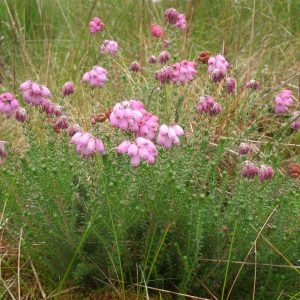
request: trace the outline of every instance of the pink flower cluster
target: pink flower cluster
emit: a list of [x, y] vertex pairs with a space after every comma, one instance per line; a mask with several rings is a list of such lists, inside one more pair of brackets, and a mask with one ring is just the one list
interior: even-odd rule
[[179, 63], [175, 63], [173, 66], [172, 75], [173, 79], [172, 77], [173, 82], [179, 83], [180, 84], [184, 84], [185, 82], [192, 81], [194, 76], [198, 73], [197, 72], [195, 68], [196, 66], [196, 62], [184, 60]]
[[197, 104], [196, 109], [199, 114], [207, 114], [211, 116], [214, 116], [220, 113], [222, 109], [222, 107], [220, 103], [216, 102], [215, 101], [211, 96], [203, 96], [199, 97], [199, 100]]
[[228, 67], [229, 67], [229, 64], [224, 57], [220, 54], [217, 55], [209, 58], [208, 63], [208, 73], [210, 74], [211, 80], [215, 81], [213, 82], [218, 82], [220, 81], [226, 76]]
[[252, 145], [251, 145], [247, 143], [241, 143], [239, 146], [239, 153], [241, 156], [245, 156], [250, 154], [253, 152], [253, 148]]
[[29, 104], [34, 105], [32, 106], [37, 106], [41, 105], [45, 98], [51, 98], [51, 93], [49, 89], [46, 86], [40, 85], [38, 83], [31, 81], [27, 81], [23, 82], [20, 87], [20, 89], [23, 94], [24, 100]]
[[186, 19], [184, 14], [182, 14], [178, 13], [176, 9], [172, 8], [170, 8], [165, 11], [165, 18], [166, 22], [167, 22], [171, 24], [176, 26], [177, 28], [184, 29], [186, 28]]
[[289, 106], [293, 104], [292, 93], [292, 91], [290, 90], [284, 90], [278, 94], [275, 98], [275, 113], [279, 113], [278, 114], [288, 111]]
[[74, 93], [75, 92], [75, 88], [73, 83], [70, 81], [69, 81], [65, 83], [64, 84], [62, 88], [62, 94], [63, 96], [67, 96]]
[[226, 90], [227, 94], [235, 94], [236, 88], [236, 79], [232, 77], [227, 77], [226, 80]]
[[59, 129], [66, 129], [70, 126], [69, 125], [68, 119], [66, 115], [61, 115], [63, 116], [58, 117], [55, 122], [54, 127], [58, 128]]
[[57, 116], [61, 116], [62, 112], [62, 106], [59, 105], [52, 102], [51, 100], [44, 98], [41, 103], [40, 105], [42, 109], [46, 114], [46, 115], [50, 116], [52, 115]]
[[138, 137], [143, 137], [151, 140], [154, 139], [158, 126], [158, 117], [145, 110], [143, 103], [139, 101], [133, 100], [124, 101], [115, 105], [111, 114], [109, 118], [111, 125], [122, 130], [127, 130], [131, 131]]
[[270, 179], [274, 176], [274, 172], [273, 168], [267, 165], [263, 164], [259, 168], [252, 162], [248, 160], [244, 162], [243, 165], [241, 173], [242, 176], [247, 178], [249, 179], [253, 179], [257, 174], [261, 181], [264, 181]]
[[7, 92], [7, 93], [0, 94], [0, 112], [6, 115], [6, 117], [11, 117], [15, 115], [19, 108], [19, 104], [12, 94]]
[[161, 64], [165, 64], [170, 58], [170, 55], [168, 51], [162, 51], [159, 55], [159, 60]]
[[164, 30], [160, 25], [156, 24], [151, 24], [150, 29], [150, 31], [153, 37], [157, 37], [159, 38], [163, 36], [164, 34]]
[[116, 41], [110, 40], [104, 40], [103, 43], [100, 48], [100, 52], [103, 54], [109, 54], [113, 56], [118, 52], [118, 43]]
[[104, 30], [105, 25], [102, 21], [102, 20], [97, 17], [95, 17], [90, 21], [89, 25], [89, 29], [90, 33], [95, 33], [100, 31], [100, 32]]
[[77, 132], [81, 132], [82, 130], [82, 128], [77, 124], [72, 125], [69, 129], [69, 136], [73, 137]]
[[81, 131], [79, 131], [72, 136], [71, 140], [71, 144], [77, 145], [76, 146], [76, 150], [78, 154], [84, 157], [89, 157], [94, 154], [92, 153], [98, 152], [98, 153], [103, 155], [105, 151], [104, 146], [101, 140], [96, 138], [91, 134], [87, 132]]
[[94, 66], [92, 69], [84, 74], [82, 79], [84, 82], [88, 82], [92, 87], [103, 87], [105, 84], [107, 80], [107, 70], [99, 66]]
[[127, 153], [131, 158], [130, 162], [133, 167], [137, 167], [141, 162], [142, 160], [149, 164], [153, 164], [158, 154], [156, 147], [153, 143], [153, 142], [149, 140], [142, 137], [138, 137], [133, 144], [129, 141], [125, 141], [120, 144], [117, 149], [118, 153], [122, 154], [126, 154]]
[[171, 82], [173, 77], [173, 71], [172, 66], [166, 66], [160, 69], [161, 70], [156, 71], [155, 76], [155, 78], [161, 82], [161, 84], [163, 84]]
[[183, 131], [182, 127], [176, 124], [171, 126], [168, 126], [164, 124], [160, 126], [159, 131], [157, 138], [157, 143], [167, 149], [168, 149], [172, 148], [173, 144], [178, 145], [180, 145], [179, 137], [184, 135], [184, 131]]
[[292, 116], [291, 121], [292, 121], [291, 125], [290, 125], [293, 130], [297, 130], [300, 129], [300, 111], [296, 111], [292, 113]]
[[7, 157], [7, 153], [4, 148], [4, 147], [7, 142], [5, 141], [0, 141], [0, 157], [5, 158]]
[[246, 88], [252, 89], [255, 90], [259, 90], [260, 88], [260, 82], [256, 80], [252, 79], [246, 83]]

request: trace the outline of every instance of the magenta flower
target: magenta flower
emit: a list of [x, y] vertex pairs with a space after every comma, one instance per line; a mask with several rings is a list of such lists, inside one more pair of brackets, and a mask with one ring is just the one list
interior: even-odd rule
[[222, 108], [221, 104], [217, 102], [210, 96], [202, 96], [198, 98], [200, 99], [199, 100], [197, 104], [196, 109], [199, 114], [207, 114], [211, 116], [213, 116], [217, 115], [221, 112]]
[[186, 27], [186, 19], [184, 14], [182, 14], [178, 13], [176, 9], [172, 8], [170, 8], [165, 11], [165, 19], [167, 23], [174, 25], [178, 28], [181, 29], [185, 29]]
[[291, 125], [290, 125], [293, 130], [295, 130], [295, 131], [300, 129], [300, 111], [296, 111], [292, 113], [291, 121], [292, 121]]
[[107, 80], [107, 70], [99, 66], [94, 66], [90, 71], [85, 73], [83, 76], [82, 80], [85, 82], [87, 82], [93, 87], [103, 87], [105, 84]]
[[7, 93], [0, 94], [0, 113], [1, 113], [5, 114], [7, 118], [12, 117], [16, 112], [19, 108], [19, 104], [12, 94], [7, 92]]
[[289, 106], [293, 104], [292, 93], [292, 91], [290, 90], [284, 90], [278, 94], [275, 98], [275, 113], [280, 114], [288, 111]]
[[165, 64], [170, 58], [170, 55], [168, 51], [162, 51], [159, 55], [159, 60], [161, 64]]
[[178, 14], [178, 16], [177, 20], [175, 24], [176, 27], [180, 29], [185, 29], [187, 27], [185, 15], [183, 14]]
[[89, 157], [95, 153], [96, 152], [102, 155], [105, 153], [104, 145], [103, 144], [101, 140], [94, 137], [90, 133], [83, 131], [81, 131], [74, 134], [71, 139], [71, 144], [77, 145], [76, 146], [76, 150], [78, 155], [85, 157]]
[[138, 137], [143, 137], [151, 140], [154, 139], [158, 126], [158, 117], [146, 111], [144, 107], [143, 103], [135, 100], [131, 100], [127, 101], [124, 101], [115, 105], [111, 114], [109, 118], [111, 126], [118, 128], [125, 131], [130, 131], [134, 133]]
[[215, 81], [213, 82], [218, 82], [222, 80], [225, 76], [227, 74], [227, 70], [229, 66], [229, 64], [224, 57], [220, 54], [217, 55], [209, 58], [208, 63], [208, 72], [210, 75], [211, 80]]
[[71, 137], [75, 135], [77, 132], [81, 132], [83, 131], [81, 127], [77, 124], [72, 125], [69, 129], [69, 136], [71, 136]]
[[103, 43], [100, 48], [100, 52], [103, 54], [109, 54], [113, 56], [118, 52], [118, 43], [116, 41], [110, 40], [104, 40]]
[[149, 62], [148, 60], [149, 64], [156, 64], [157, 62], [157, 58], [153, 55], [149, 58]]
[[196, 62], [184, 60], [179, 63], [174, 64], [172, 67], [172, 81], [175, 83], [183, 84], [194, 79], [194, 77], [197, 73], [197, 70], [195, 69], [196, 65]]
[[4, 147], [7, 142], [5, 141], [0, 141], [0, 157], [5, 158], [7, 157], [7, 152], [6, 152]]
[[267, 165], [263, 164], [264, 165], [261, 165], [259, 169], [258, 174], [260, 180], [263, 181], [268, 180], [273, 178], [274, 174], [273, 168]]
[[27, 117], [27, 113], [25, 109], [23, 108], [19, 108], [16, 112], [15, 117], [17, 121], [22, 122], [22, 123], [26, 121]]
[[139, 63], [137, 61], [133, 61], [130, 66], [130, 71], [135, 72], [141, 71], [140, 70], [141, 68]]
[[176, 124], [172, 126], [168, 126], [164, 124], [160, 126], [159, 131], [157, 138], [157, 143], [167, 149], [168, 149], [172, 148], [173, 144], [178, 145], [180, 145], [179, 137], [184, 135], [184, 131], [183, 131], [182, 127]]
[[102, 20], [97, 17], [95, 17], [90, 21], [89, 26], [89, 31], [90, 33], [94, 33], [103, 31], [103, 30], [105, 26], [105, 25], [102, 21]]
[[236, 79], [232, 77], [227, 77], [226, 80], [226, 90], [227, 94], [235, 94], [236, 88]]
[[161, 38], [164, 34], [164, 30], [160, 25], [156, 24], [151, 24], [150, 29], [150, 31], [153, 37]]
[[23, 82], [20, 87], [21, 92], [23, 93], [23, 97], [26, 102], [34, 106], [38, 106], [41, 105], [45, 98], [51, 98], [51, 93], [49, 89], [46, 86], [40, 85], [38, 83], [31, 81], [27, 81]]
[[161, 70], [156, 71], [155, 76], [155, 78], [161, 82], [161, 84], [163, 84], [171, 82], [173, 77], [173, 70], [172, 66], [166, 66], [160, 69]]
[[253, 152], [253, 148], [252, 145], [245, 143], [241, 143], [239, 146], [239, 153], [241, 156], [245, 156], [251, 154]]
[[65, 83], [64, 84], [62, 88], [62, 94], [63, 96], [67, 96], [74, 93], [75, 92], [75, 88], [73, 83], [70, 81], [69, 81]]
[[127, 153], [131, 159], [130, 162], [133, 167], [137, 167], [141, 162], [142, 161], [144, 161], [149, 164], [153, 164], [158, 154], [158, 152], [155, 145], [149, 140], [142, 137], [138, 137], [133, 144], [129, 141], [125, 141], [120, 144], [117, 148], [118, 153], [121, 154], [125, 154]]
[[243, 165], [241, 173], [242, 176], [247, 178], [249, 179], [253, 179], [257, 174], [258, 176], [259, 169], [255, 164], [248, 160], [244, 162]]
[[256, 80], [252, 79], [246, 83], [246, 88], [252, 89], [255, 90], [259, 90], [260, 88], [260, 82]]

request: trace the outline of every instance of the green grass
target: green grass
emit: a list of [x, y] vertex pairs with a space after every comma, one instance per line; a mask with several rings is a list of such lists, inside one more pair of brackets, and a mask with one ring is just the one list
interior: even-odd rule
[[[9, 157], [1, 167], [0, 184], [1, 231], [5, 241], [17, 248], [21, 228], [23, 232], [20, 280], [22, 293], [36, 299], [41, 298], [41, 291], [36, 282], [40, 282], [47, 295], [75, 286], [90, 290], [116, 290], [123, 299], [132, 291], [141, 297], [154, 294], [150, 287], [215, 299], [296, 299], [300, 284], [299, 254], [300, 246], [299, 228], [300, 211], [299, 180], [292, 180], [285, 173], [290, 162], [299, 162], [299, 133], [290, 132], [288, 115], [277, 117], [273, 112], [273, 97], [284, 87], [293, 90], [295, 103], [292, 110], [299, 110], [300, 42], [300, 1], [228, 0], [161, 1], [155, 4], [147, 0], [107, 0], [103, 1], [47, 0], [41, 1], [1, 0], [0, 8], [0, 92], [12, 91], [22, 103], [18, 86], [25, 80], [32, 79], [48, 86], [53, 94], [53, 101], [63, 105], [71, 121], [77, 122], [103, 140], [109, 154], [86, 160], [78, 157], [66, 133], [56, 134], [39, 111], [27, 106], [31, 121], [21, 125], [0, 115], [0, 139], [9, 141]], [[181, 146], [168, 151], [161, 149], [156, 163], [151, 166], [144, 164], [135, 169], [130, 167], [128, 158], [115, 154], [114, 147], [130, 136], [111, 128], [107, 122], [92, 126], [89, 119], [92, 114], [105, 111], [122, 99], [141, 99], [148, 110], [160, 117], [160, 123], [170, 124], [176, 120], [184, 127], [186, 134]], [[159, 66], [147, 65], [148, 56], [161, 52], [161, 45], [149, 35], [150, 22], [163, 23], [163, 12], [171, 5], [187, 14], [190, 26], [187, 35], [167, 27], [172, 63], [184, 58], [194, 60], [202, 50], [209, 50], [212, 54], [223, 52], [231, 65], [230, 74], [238, 79], [238, 94], [229, 97], [208, 80], [206, 65], [199, 65], [197, 79], [185, 87], [159, 86], [153, 75]], [[256, 162], [272, 165], [276, 173], [273, 180], [261, 183], [258, 179], [250, 181], [240, 177], [242, 159], [236, 153], [239, 143], [251, 139], [258, 148], [253, 157]], [[15, 259], [1, 254], [1, 270], [0, 295], [8, 295], [8, 290], [17, 297], [18, 268]], [[223, 106], [223, 112], [217, 118], [197, 117], [194, 106], [201, 94], [212, 94]], [[103, 89], [92, 90], [81, 82], [82, 75], [97, 63], [109, 71], [109, 80]], [[119, 43], [120, 53], [114, 58], [99, 56], [99, 46], [104, 39], [114, 39]], [[86, 29], [92, 16], [100, 16], [106, 25], [105, 31], [92, 37]], [[63, 99], [60, 94], [61, 85], [68, 80], [76, 82], [76, 94]], [[262, 90], [257, 93], [246, 91], [243, 84], [252, 77], [262, 82]], [[132, 60], [141, 61], [143, 74], [132, 74], [128, 70]], [[38, 280], [29, 264], [29, 257], [37, 270]], [[252, 246], [256, 240], [256, 253]]]

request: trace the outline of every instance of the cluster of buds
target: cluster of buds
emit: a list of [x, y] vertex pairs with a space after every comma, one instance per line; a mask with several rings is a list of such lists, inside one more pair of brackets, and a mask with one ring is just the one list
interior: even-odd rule
[[91, 134], [87, 132], [83, 131], [79, 131], [72, 136], [71, 140], [71, 144], [77, 145], [76, 146], [76, 150], [78, 155], [85, 157], [89, 157], [95, 153], [96, 152], [97, 152], [102, 155], [105, 153], [104, 146], [101, 140], [96, 138]]
[[217, 55], [209, 58], [208, 61], [208, 73], [210, 74], [211, 80], [213, 80], [215, 82], [219, 82], [226, 76], [228, 67], [229, 67], [229, 64], [224, 57], [220, 54]]
[[66, 129], [70, 126], [69, 125], [68, 119], [66, 115], [63, 115], [59, 117], [55, 120], [54, 124], [54, 128], [57, 129], [61, 130], [62, 129]]
[[248, 160], [243, 163], [241, 174], [241, 175], [249, 179], [253, 179], [254, 178], [258, 175], [259, 179], [262, 181], [268, 180], [273, 178], [274, 174], [274, 172], [273, 168], [267, 165], [263, 164], [259, 167], [258, 167], [252, 162]]
[[73, 83], [70, 81], [69, 81], [65, 83], [64, 84], [62, 88], [62, 94], [64, 97], [74, 93], [75, 92], [75, 88]]
[[222, 108], [221, 104], [217, 102], [210, 96], [202, 96], [198, 98], [200, 99], [199, 100], [197, 104], [196, 109], [199, 114], [207, 114], [211, 116], [213, 116], [217, 115], [221, 112]]
[[290, 125], [293, 130], [299, 130], [300, 128], [300, 111], [296, 111], [292, 113], [291, 121], [292, 121], [291, 125]]
[[226, 80], [226, 90], [227, 94], [235, 94], [236, 88], [236, 79], [232, 77], [227, 77]]
[[157, 63], [157, 59], [153, 54], [151, 57], [150, 55], [149, 61], [148, 59], [149, 64], [156, 64]]
[[165, 64], [168, 60], [169, 62], [170, 56], [170, 55], [168, 51], [162, 51], [159, 55], [159, 60], [161, 64]]
[[172, 148], [173, 144], [178, 145], [180, 145], [179, 137], [184, 135], [184, 132], [181, 126], [177, 125], [168, 126], [164, 124], [160, 126], [159, 131], [157, 138], [157, 143], [167, 149], [168, 149]]
[[275, 113], [279, 113], [278, 114], [288, 111], [289, 106], [293, 104], [292, 93], [292, 91], [290, 90], [284, 90], [278, 94], [275, 98]]
[[133, 100], [124, 101], [115, 105], [109, 117], [111, 125], [122, 130], [127, 130], [132, 131], [135, 135], [139, 137], [143, 137], [151, 140], [155, 138], [155, 133], [158, 127], [158, 117], [145, 110], [143, 103], [139, 101]]
[[104, 27], [105, 27], [105, 25], [102, 21], [102, 20], [97, 17], [94, 17], [89, 23], [89, 31], [90, 33], [94, 33], [103, 31]]
[[249, 155], [253, 153], [253, 146], [247, 143], [241, 143], [239, 146], [239, 153], [241, 156], [245, 156]]
[[133, 61], [130, 66], [130, 71], [135, 72], [139, 72], [141, 68], [139, 63], [137, 61]]
[[49, 116], [53, 115], [54, 116], [61, 116], [62, 114], [62, 106], [61, 106], [57, 104], [52, 102], [51, 100], [44, 98], [41, 103], [40, 106], [45, 113]]
[[27, 112], [25, 108], [21, 108], [21, 106], [16, 112], [15, 116], [16, 120], [23, 123], [24, 122], [27, 120]]
[[120, 144], [117, 148], [118, 153], [122, 154], [126, 154], [127, 153], [131, 158], [130, 162], [133, 167], [136, 167], [142, 162], [140, 161], [144, 161], [149, 164], [153, 164], [158, 154], [156, 147], [153, 143], [153, 142], [147, 139], [141, 137], [137, 137], [134, 143], [132, 143], [129, 141], [125, 141]]
[[260, 82], [256, 80], [252, 79], [250, 80], [246, 83], [246, 88], [252, 89], [255, 90], [259, 90], [260, 88]]
[[113, 56], [118, 52], [118, 43], [116, 41], [110, 40], [104, 40], [100, 48], [100, 52], [103, 54], [109, 54]]
[[200, 53], [197, 59], [199, 61], [203, 63], [204, 64], [208, 64], [208, 61], [210, 57], [210, 52], [206, 51], [204, 51]]
[[29, 80], [24, 82], [20, 85], [20, 89], [23, 94], [24, 100], [29, 104], [34, 105], [32, 106], [37, 106], [41, 105], [45, 98], [51, 98], [51, 93], [49, 89], [46, 86], [40, 85], [37, 83]]
[[6, 114], [5, 115], [7, 118], [11, 117], [15, 115], [19, 108], [19, 104], [12, 94], [7, 92], [7, 93], [0, 94], [0, 113]]
[[84, 82], [88, 82], [92, 87], [103, 87], [105, 84], [107, 80], [107, 70], [99, 66], [94, 66], [92, 69], [84, 74], [82, 79]]
[[164, 30], [160, 25], [156, 24], [151, 24], [150, 29], [150, 31], [153, 37], [161, 38], [164, 34]]
[[165, 11], [165, 19], [168, 23], [176, 26], [177, 28], [184, 29], [186, 28], [186, 19], [184, 14], [180, 14], [177, 10], [173, 8], [170, 8]]

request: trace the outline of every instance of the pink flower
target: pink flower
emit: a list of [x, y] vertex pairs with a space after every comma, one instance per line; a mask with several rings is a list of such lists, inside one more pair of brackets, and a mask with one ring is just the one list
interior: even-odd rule
[[290, 125], [293, 130], [297, 130], [300, 129], [300, 111], [296, 111], [292, 113], [291, 121], [292, 121], [291, 125]]
[[199, 114], [207, 114], [211, 116], [214, 116], [220, 113], [222, 109], [222, 105], [217, 102], [210, 96], [201, 96], [197, 104], [196, 109]]
[[172, 66], [166, 66], [162, 68], [155, 73], [155, 78], [161, 82], [161, 84], [170, 83], [173, 77], [173, 70]]
[[172, 8], [168, 8], [165, 12], [165, 18], [166, 22], [170, 23], [171, 24], [175, 25], [178, 20], [178, 15], [179, 15], [176, 9]]
[[105, 25], [98, 17], [94, 17], [90, 22], [89, 25], [89, 29], [90, 33], [94, 33], [103, 31], [103, 30], [105, 26]]
[[13, 116], [19, 108], [19, 104], [18, 102], [11, 93], [2, 93], [4, 94], [0, 94], [0, 113], [1, 113], [5, 114], [8, 118]]
[[282, 92], [278, 94], [275, 98], [275, 113], [280, 114], [288, 111], [289, 106], [293, 104], [292, 93], [292, 91], [290, 90], [283, 90]]
[[245, 156], [252, 153], [253, 151], [253, 147], [249, 144], [245, 143], [241, 143], [239, 147], [239, 153], [241, 156]]
[[159, 55], [159, 60], [161, 64], [165, 64], [170, 58], [170, 55], [168, 51], [162, 51]]
[[87, 82], [93, 87], [103, 87], [105, 84], [107, 80], [107, 70], [99, 66], [95, 66], [88, 72], [86, 72], [83, 76], [82, 80], [85, 82]]
[[270, 179], [274, 176], [274, 173], [273, 168], [267, 165], [263, 164], [262, 166], [261, 164], [259, 171], [258, 170], [258, 175], [260, 180], [263, 181]]
[[168, 126], [164, 124], [160, 126], [159, 131], [157, 138], [157, 143], [167, 149], [168, 149], [172, 148], [173, 144], [178, 145], [180, 145], [179, 137], [184, 135], [184, 131], [183, 131], [182, 127], [176, 124], [172, 126]]
[[62, 106], [59, 105], [52, 102], [52, 101], [45, 98], [44, 97], [40, 105], [42, 109], [46, 114], [47, 115], [51, 116], [52, 115], [57, 116], [61, 116], [62, 114]]
[[72, 136], [71, 140], [71, 144], [77, 145], [76, 146], [76, 150], [78, 155], [85, 157], [89, 157], [95, 153], [97, 152], [102, 155], [106, 152], [105, 151], [104, 146], [101, 140], [94, 137], [90, 133], [82, 131], [79, 131]]
[[103, 54], [109, 54], [113, 56], [118, 52], [118, 43], [116, 41], [110, 40], [104, 40], [104, 41], [100, 48], [100, 52]]
[[7, 157], [7, 153], [4, 148], [4, 147], [7, 142], [5, 141], [0, 141], [0, 157], [5, 158]]
[[26, 102], [34, 106], [38, 106], [41, 105], [44, 100], [44, 99], [51, 98], [51, 93], [49, 89], [46, 86], [40, 85], [38, 83], [31, 81], [26, 81], [22, 83], [20, 87], [20, 91], [23, 93], [23, 97]]
[[184, 60], [179, 63], [174, 64], [172, 67], [172, 81], [175, 83], [183, 84], [194, 79], [194, 77], [197, 73], [196, 68], [195, 70], [196, 64], [196, 62]]
[[63, 115], [59, 117], [58, 117], [56, 121], [55, 120], [55, 125], [53, 125], [59, 129], [67, 129], [69, 126], [68, 120], [67, 116]]
[[137, 167], [141, 162], [142, 161], [144, 161], [149, 164], [153, 164], [158, 154], [158, 152], [155, 145], [149, 140], [142, 137], [138, 137], [133, 144], [129, 141], [125, 141], [120, 144], [117, 148], [118, 153], [122, 154], [126, 154], [127, 153], [131, 159], [130, 162], [133, 167]]
[[246, 87], [250, 89], [257, 90], [261, 89], [260, 88], [260, 82], [256, 80], [252, 79], [246, 83]]
[[63, 96], [67, 96], [74, 93], [75, 92], [75, 88], [73, 83], [70, 81], [69, 81], [65, 83], [62, 88], [62, 94]]
[[135, 72], [141, 71], [140, 70], [141, 68], [139, 63], [137, 61], [133, 61], [130, 66], [130, 71]]
[[26, 121], [27, 117], [27, 113], [25, 109], [23, 108], [19, 108], [16, 112], [15, 117], [17, 121], [22, 122], [22, 123]]
[[134, 133], [138, 137], [143, 137], [151, 140], [154, 139], [155, 135], [158, 125], [158, 117], [146, 111], [144, 107], [143, 103], [135, 100], [130, 100], [128, 101], [124, 101], [115, 105], [111, 114], [109, 118], [111, 126], [118, 128], [125, 131], [130, 131]]
[[149, 59], [149, 64], [156, 64], [157, 63], [157, 59], [153, 54]]
[[151, 24], [150, 29], [151, 33], [153, 37], [159, 37], [159, 38], [163, 36], [164, 34], [164, 30], [160, 25], [156, 24]]
[[71, 137], [75, 135], [77, 132], [81, 132], [83, 131], [81, 127], [77, 124], [72, 125], [69, 129], [69, 136], [71, 136]]
[[184, 14], [178, 14], [178, 17], [176, 22], [175, 25], [177, 27], [180, 29], [185, 29], [186, 27], [186, 19]]
[[235, 94], [236, 88], [236, 82], [235, 78], [231, 77], [227, 77], [226, 80], [226, 90], [227, 94]]
[[229, 64], [226, 60], [223, 55], [218, 54], [218, 55], [209, 58], [208, 63], [208, 73], [210, 74], [211, 80], [215, 81], [213, 82], [218, 82], [222, 80], [225, 76], [226, 75]]
[[255, 164], [248, 160], [244, 162], [243, 165], [241, 173], [242, 176], [247, 178], [250, 179], [254, 178], [258, 173], [259, 169]]

